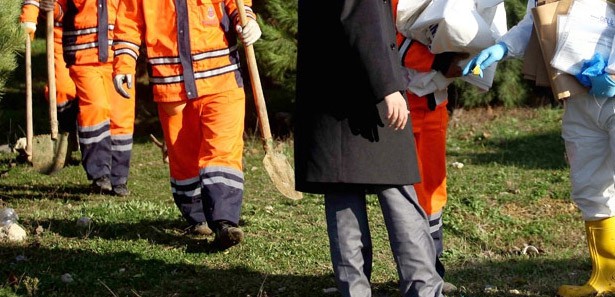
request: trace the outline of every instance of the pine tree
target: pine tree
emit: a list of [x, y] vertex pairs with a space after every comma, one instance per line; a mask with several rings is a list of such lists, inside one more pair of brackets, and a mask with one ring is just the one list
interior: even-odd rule
[[11, 74], [17, 67], [16, 54], [18, 50], [22, 50], [25, 42], [25, 36], [19, 25], [19, 16], [21, 12], [22, 0], [2, 0], [2, 4], [0, 6], [0, 99], [2, 98], [7, 81]]

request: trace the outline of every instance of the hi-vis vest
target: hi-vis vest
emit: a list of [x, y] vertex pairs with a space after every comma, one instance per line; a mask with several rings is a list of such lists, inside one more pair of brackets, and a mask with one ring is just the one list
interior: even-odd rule
[[[113, 46], [115, 54], [114, 73], [128, 74], [134, 73], [140, 45], [144, 45], [146, 50], [150, 79], [150, 83], [153, 87], [154, 99], [159, 102], [166, 102], [193, 99], [201, 96], [243, 87], [240, 69], [237, 39], [235, 24], [239, 21], [234, 0], [122, 0], [115, 29], [115, 40]], [[253, 1], [246, 0], [247, 17], [256, 18], [249, 6]]]
[[100, 62], [113, 62], [113, 56], [111, 50], [111, 45], [113, 41], [113, 32], [118, 6], [121, 0], [58, 0], [57, 2], [60, 6], [60, 13], [56, 12], [55, 20], [60, 20], [63, 25], [63, 34], [62, 38], [64, 57], [67, 66], [76, 65], [92, 64]]

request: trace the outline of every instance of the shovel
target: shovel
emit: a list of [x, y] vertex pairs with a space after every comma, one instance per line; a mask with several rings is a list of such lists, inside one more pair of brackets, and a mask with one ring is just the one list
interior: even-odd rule
[[[28, 156], [33, 166], [38, 172], [46, 174], [51, 174], [63, 168], [68, 152], [68, 132], [58, 133], [58, 127], [56, 97], [56, 88], [54, 62], [54, 40], [53, 35], [54, 25], [53, 10], [46, 12], [46, 38], [47, 64], [49, 95], [49, 112], [51, 131], [50, 135], [39, 135], [34, 137], [31, 142], [31, 152]], [[31, 90], [31, 51], [29, 48], [30, 42], [28, 37], [26, 53], [26, 66], [27, 80], [30, 84], [26, 83], [27, 87], [27, 99], [31, 107], [27, 110], [28, 125], [32, 125]], [[31, 133], [28, 130], [27, 134]], [[26, 136], [31, 138], [31, 135]]]
[[[298, 200], [302, 198], [302, 193], [295, 190], [294, 170], [289, 163], [285, 155], [274, 150], [274, 143], [270, 129], [266, 106], [260, 80], [253, 47], [252, 45], [244, 46], [248, 66], [255, 104], [259, 121], [260, 130], [266, 154], [263, 160], [264, 166], [269, 176], [280, 193], [286, 197], [294, 200]], [[243, 0], [235, 0], [240, 19], [241, 25], [245, 25], [247, 21]]]

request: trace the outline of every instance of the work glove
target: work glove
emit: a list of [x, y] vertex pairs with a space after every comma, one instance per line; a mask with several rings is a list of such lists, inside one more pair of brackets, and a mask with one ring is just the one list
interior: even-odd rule
[[611, 97], [615, 96], [615, 82], [609, 73], [604, 73], [600, 75], [590, 77], [591, 83], [591, 88], [589, 93], [595, 96], [606, 97]]
[[246, 46], [252, 45], [254, 43], [259, 39], [262, 33], [260, 28], [257, 22], [253, 19], [248, 18], [247, 23], [242, 27], [241, 25], [237, 25], [236, 28], [237, 33], [239, 34], [243, 44]]
[[54, 11], [54, 8], [56, 0], [40, 0], [40, 9], [47, 12], [48, 11]]
[[113, 78], [113, 82], [116, 92], [123, 96], [125, 98], [130, 99], [131, 97], [129, 93], [123, 88], [123, 86], [125, 82], [128, 88], [128, 89], [132, 89], [133, 85], [133, 75], [131, 74], [116, 74]]
[[34, 40], [35, 36], [36, 26], [36, 24], [32, 22], [21, 22], [21, 26], [25, 33], [29, 35], [30, 39], [30, 40]]
[[500, 61], [507, 55], [508, 51], [507, 46], [503, 43], [499, 42], [483, 50], [476, 56], [469, 61], [466, 65], [462, 73], [464, 76], [468, 74], [472, 71], [476, 75], [483, 76], [482, 71], [487, 68], [494, 63]]

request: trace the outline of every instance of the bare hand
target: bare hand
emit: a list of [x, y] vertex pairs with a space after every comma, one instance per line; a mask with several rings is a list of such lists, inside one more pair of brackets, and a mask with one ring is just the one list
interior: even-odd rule
[[403, 96], [400, 92], [396, 92], [385, 96], [385, 100], [387, 107], [387, 118], [389, 122], [388, 126], [392, 127], [396, 130], [403, 129], [408, 121], [409, 112], [406, 101]]

